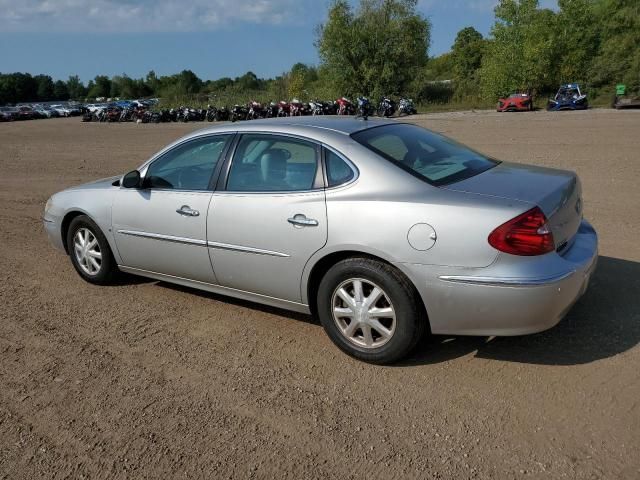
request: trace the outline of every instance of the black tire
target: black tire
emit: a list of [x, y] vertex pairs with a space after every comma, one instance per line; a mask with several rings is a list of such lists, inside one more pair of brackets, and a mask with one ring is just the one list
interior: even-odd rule
[[[403, 274], [386, 263], [368, 258], [355, 257], [343, 260], [331, 267], [320, 282], [317, 295], [317, 310], [319, 318], [328, 336], [342, 351], [355, 358], [374, 364], [388, 364], [396, 362], [409, 355], [427, 331], [428, 319], [415, 288]], [[357, 345], [348, 339], [341, 331], [333, 317], [334, 292], [349, 279], [362, 279], [378, 286], [383, 290], [395, 312], [395, 330], [389, 339], [379, 347], [371, 346], [367, 347]]]
[[[100, 285], [105, 285], [111, 283], [115, 277], [118, 271], [116, 263], [109, 245], [104, 235], [95, 222], [85, 215], [79, 215], [72, 220], [67, 231], [67, 249], [73, 265], [80, 276], [89, 283]], [[99, 270], [93, 274], [88, 273], [81, 264], [75, 252], [74, 239], [77, 233], [83, 229], [90, 231], [97, 242], [101, 256]]]

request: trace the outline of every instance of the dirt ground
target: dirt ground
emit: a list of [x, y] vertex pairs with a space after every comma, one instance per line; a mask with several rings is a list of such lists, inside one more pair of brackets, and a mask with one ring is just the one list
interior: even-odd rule
[[68, 186], [131, 170], [168, 142], [204, 124], [84, 124], [77, 118], [0, 124], [0, 428], [0, 479], [71, 478], [137, 479], [150, 478], [389, 479], [393, 478], [480, 479], [495, 478], [640, 479], [640, 177], [640, 111], [595, 110], [584, 112], [501, 114], [490, 112], [436, 114], [414, 117], [415, 122], [449, 135], [494, 157], [576, 170], [583, 181], [585, 213], [599, 232], [601, 258], [588, 292], [557, 327], [540, 335], [512, 338], [430, 338], [408, 361], [393, 367], [375, 367], [348, 358], [330, 343], [320, 326], [307, 317], [130, 276], [115, 287], [96, 287], [81, 281], [67, 258], [48, 245], [40, 219], [49, 195]]

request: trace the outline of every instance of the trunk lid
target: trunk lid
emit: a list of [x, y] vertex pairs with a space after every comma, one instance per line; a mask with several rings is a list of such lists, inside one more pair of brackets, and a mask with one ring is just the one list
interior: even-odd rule
[[546, 216], [553, 235], [557, 251], [561, 252], [570, 244], [578, 229], [582, 218], [582, 200], [581, 184], [575, 172], [504, 162], [495, 167], [470, 178], [442, 187], [450, 190], [491, 196], [527, 202], [534, 206], [540, 207]]

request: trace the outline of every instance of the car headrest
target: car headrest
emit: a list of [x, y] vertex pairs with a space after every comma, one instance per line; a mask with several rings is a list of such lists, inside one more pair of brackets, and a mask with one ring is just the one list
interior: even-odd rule
[[264, 182], [283, 180], [286, 176], [286, 171], [288, 155], [286, 151], [281, 149], [271, 149], [261, 155], [260, 163], [262, 178]]

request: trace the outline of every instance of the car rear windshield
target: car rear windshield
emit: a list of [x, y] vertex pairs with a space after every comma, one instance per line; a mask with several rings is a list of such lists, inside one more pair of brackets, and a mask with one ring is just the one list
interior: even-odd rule
[[414, 125], [406, 124], [390, 124], [357, 132], [351, 135], [353, 139], [367, 148], [417, 177], [437, 186], [453, 183], [476, 175], [494, 167], [498, 162], [440, 135]]

